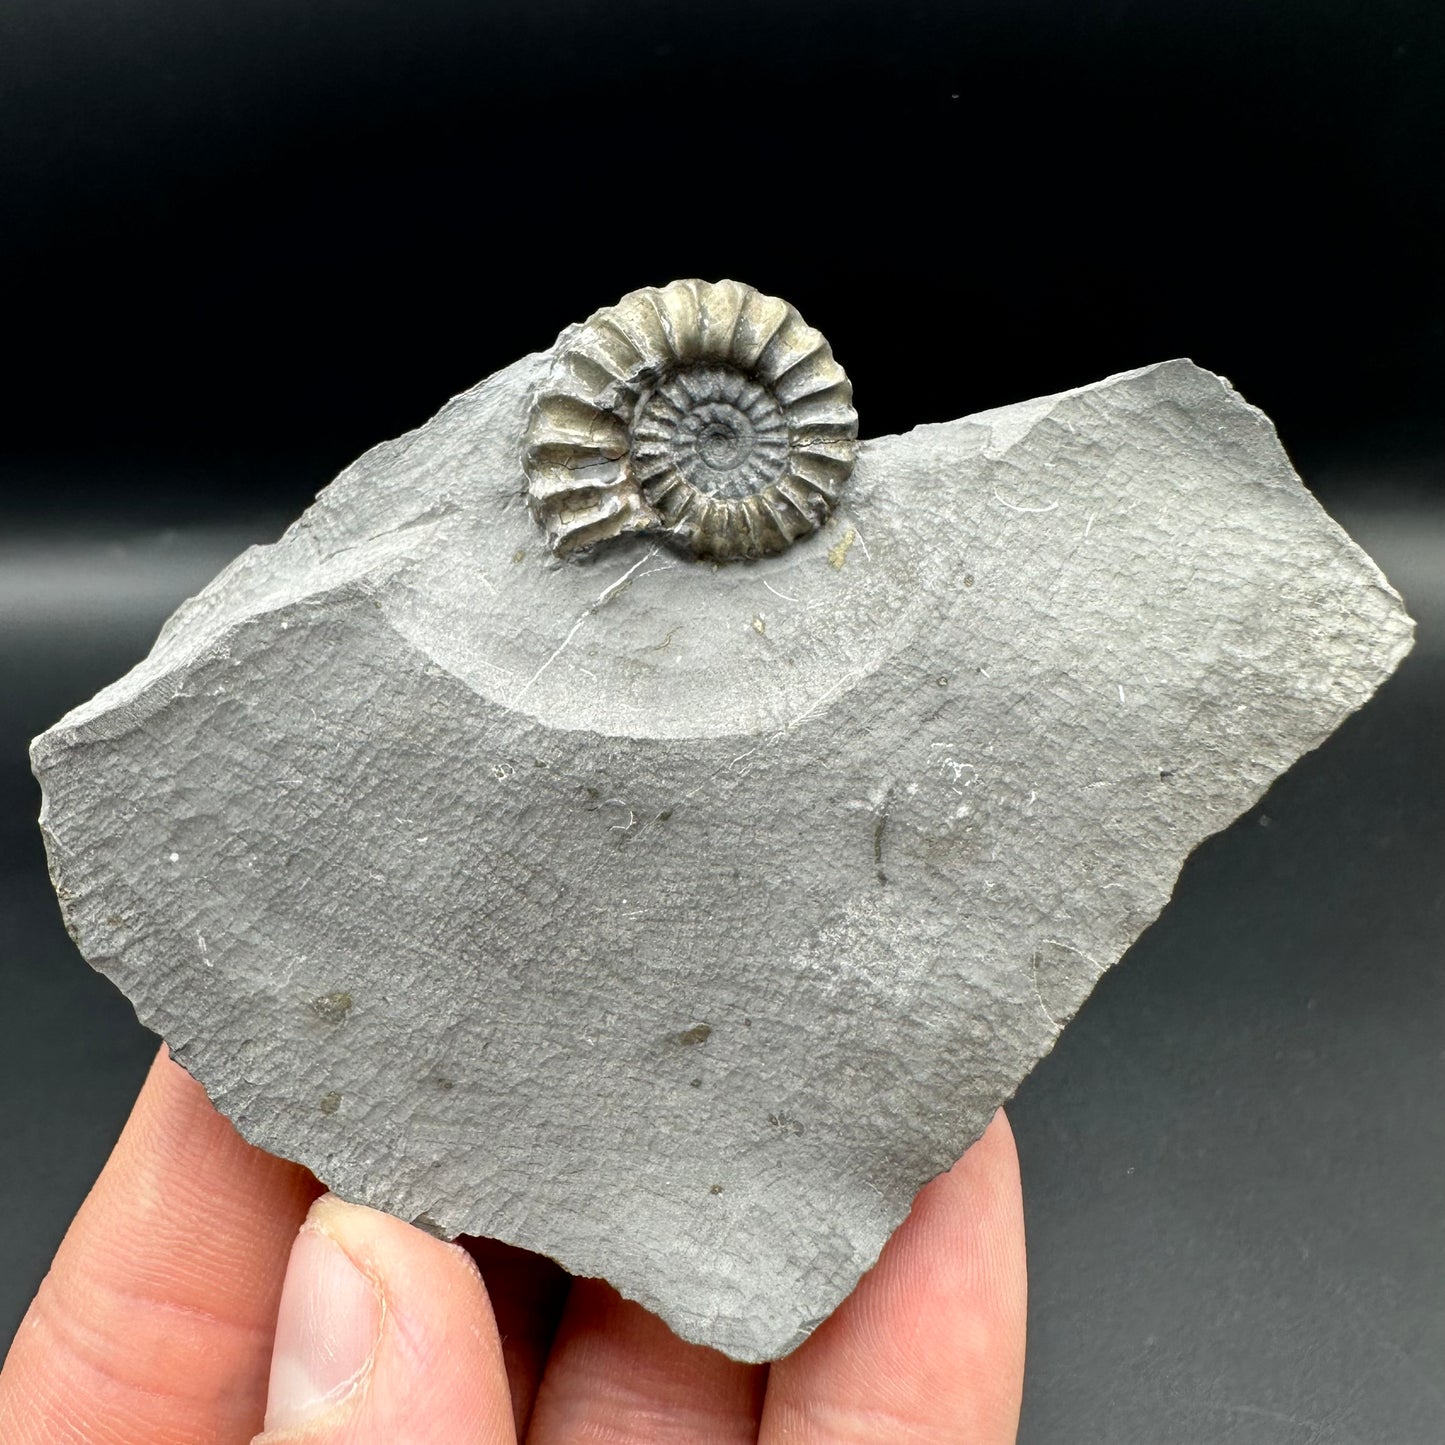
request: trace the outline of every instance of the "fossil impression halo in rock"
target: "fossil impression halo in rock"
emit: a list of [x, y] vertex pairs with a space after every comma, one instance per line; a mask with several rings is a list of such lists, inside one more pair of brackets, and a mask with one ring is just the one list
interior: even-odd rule
[[636, 293], [455, 398], [420, 429], [365, 454], [273, 545], [250, 549], [169, 620], [149, 657], [34, 742], [50, 864], [71, 933], [250, 1141], [304, 1163], [337, 1192], [441, 1232], [492, 1235], [609, 1281], [688, 1337], [753, 1361], [787, 1352], [853, 1288], [926, 1180], [952, 1164], [1050, 1046], [1101, 976], [1164, 906], [1185, 858], [1370, 696], [1410, 647], [1411, 623], [1386, 579], [1303, 489], [1266, 418], [1216, 375], [1170, 360], [1052, 396], [860, 443], [846, 377], [792, 308], [738, 284], [687, 281]]

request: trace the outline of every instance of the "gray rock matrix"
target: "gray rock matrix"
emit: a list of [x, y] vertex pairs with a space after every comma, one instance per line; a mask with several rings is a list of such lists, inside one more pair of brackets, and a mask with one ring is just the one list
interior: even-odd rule
[[41, 736], [32, 748], [54, 881], [73, 937], [251, 1142], [304, 1163], [338, 1193], [443, 1232], [493, 1235], [610, 1281], [686, 1336], [751, 1361], [788, 1352], [850, 1292], [929, 1178], [952, 1165], [1051, 1045], [1103, 973], [1162, 910], [1185, 858], [1367, 699], [1411, 647], [1412, 624], [1381, 573], [1302, 488], [1264, 415], [1189, 361], [1169, 361], [1051, 397], [863, 443], [839, 508], [821, 532], [758, 564], [691, 563], [650, 539], [620, 538], [587, 562], [557, 562], [528, 513], [519, 456], [529, 396], [550, 362], [546, 352], [519, 360], [346, 470], [277, 544], [249, 550], [169, 620], [148, 659]]

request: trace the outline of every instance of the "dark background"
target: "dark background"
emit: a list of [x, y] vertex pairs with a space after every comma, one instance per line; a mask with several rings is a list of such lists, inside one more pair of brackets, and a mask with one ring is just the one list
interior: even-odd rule
[[1098, 991], [1011, 1108], [1024, 1163], [1033, 1303], [1023, 1441], [1437, 1445], [1445, 1436], [1445, 1008], [1441, 969], [1445, 687], [1445, 6], [1408, 0], [1176, 0], [635, 4], [545, 0], [8, 0], [0, 9], [0, 333], [10, 363], [0, 405], [0, 1342], [8, 1337], [124, 1117], [152, 1050], [124, 1001], [74, 953], [45, 880], [24, 741], [142, 656], [168, 611], [248, 542], [269, 540], [339, 468], [372, 443], [422, 422], [446, 398], [636, 285], [728, 274], [790, 299], [827, 335], [853, 379], [865, 434], [883, 434], [1040, 394], [1179, 354], [1225, 374], [1273, 418], [1307, 482], [1404, 591], [1423, 629], [1416, 652], [1372, 704], [1189, 863], [1172, 907]]

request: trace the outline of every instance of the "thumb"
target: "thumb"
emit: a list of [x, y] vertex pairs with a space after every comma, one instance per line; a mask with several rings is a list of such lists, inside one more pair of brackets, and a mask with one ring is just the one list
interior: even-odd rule
[[515, 1445], [512, 1410], [502, 1352], [486, 1289], [467, 1253], [392, 1217], [327, 1195], [314, 1203], [292, 1247], [279, 1307], [264, 1430], [252, 1445]]

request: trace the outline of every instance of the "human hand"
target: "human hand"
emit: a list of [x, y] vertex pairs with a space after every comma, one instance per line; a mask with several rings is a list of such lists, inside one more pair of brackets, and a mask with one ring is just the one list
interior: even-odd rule
[[70, 1229], [0, 1372], [0, 1441], [18, 1445], [482, 1445], [663, 1442], [808, 1442], [959, 1442], [998, 1445], [1015, 1439], [1022, 1379], [1025, 1300], [1024, 1242], [1017, 1157], [1003, 1112], [953, 1170], [930, 1183], [856, 1291], [789, 1357], [770, 1366], [747, 1366], [679, 1339], [661, 1322], [599, 1281], [571, 1280], [547, 1260], [486, 1241], [451, 1246], [389, 1216], [324, 1195], [307, 1171], [248, 1146], [163, 1048], [112, 1157]]

